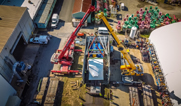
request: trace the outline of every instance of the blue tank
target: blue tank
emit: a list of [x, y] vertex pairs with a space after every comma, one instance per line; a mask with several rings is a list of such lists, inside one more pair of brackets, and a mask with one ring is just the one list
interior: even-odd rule
[[[102, 56], [103, 53], [103, 50], [102, 52], [101, 50], [102, 54], [98, 54], [97, 53], [97, 57], [102, 58], [103, 58], [103, 54]], [[97, 43], [99, 49], [103, 49], [102, 45], [99, 43]], [[98, 53], [100, 53], [100, 51], [98, 51]]]
[[[97, 47], [95, 43], [93, 43], [90, 48], [92, 51], [92, 49], [97, 50]], [[94, 56], [91, 54], [90, 57]], [[92, 53], [93, 53], [97, 51], [93, 51]], [[89, 53], [91, 53], [91, 52], [90, 50]]]

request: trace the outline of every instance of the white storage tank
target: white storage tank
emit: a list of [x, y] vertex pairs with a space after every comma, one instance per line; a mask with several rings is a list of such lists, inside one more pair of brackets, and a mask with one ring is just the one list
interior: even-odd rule
[[132, 27], [131, 30], [130, 34], [130, 38], [134, 39], [136, 34], [137, 28], [138, 27]]
[[121, 3], [121, 9], [124, 10], [124, 3]]

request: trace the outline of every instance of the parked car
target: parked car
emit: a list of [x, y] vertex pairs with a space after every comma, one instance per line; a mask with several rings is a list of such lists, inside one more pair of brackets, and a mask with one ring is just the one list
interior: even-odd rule
[[56, 13], [55, 12], [52, 16], [52, 20], [51, 25], [52, 28], [56, 28], [58, 24], [59, 20], [59, 15]]
[[43, 44], [48, 44], [48, 42], [50, 39], [50, 37], [46, 35], [41, 35], [38, 37], [30, 38], [30, 41], [28, 42], [32, 43]]
[[109, 32], [107, 28], [105, 27], [98, 27], [98, 33], [103, 34], [109, 34]]

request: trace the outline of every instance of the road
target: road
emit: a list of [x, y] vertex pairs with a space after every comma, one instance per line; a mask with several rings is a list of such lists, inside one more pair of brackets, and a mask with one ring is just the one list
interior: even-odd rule
[[[128, 93], [129, 91], [128, 86], [119, 85], [119, 86], [115, 88], [115, 87], [112, 86], [111, 89], [113, 93], [113, 102], [110, 103], [110, 106], [128, 106], [130, 105], [129, 100], [129, 93]], [[120, 61], [118, 61], [118, 62], [112, 65], [111, 63], [111, 75], [110, 80], [112, 81], [116, 81], [121, 82], [121, 78]], [[113, 58], [120, 58], [120, 52], [119, 52], [117, 47], [114, 46], [114, 51], [112, 56], [110, 57]]]
[[23, 98], [23, 102], [22, 106], [26, 106], [24, 104], [29, 104], [31, 101], [32, 103], [33, 98], [37, 88], [39, 80], [44, 77], [48, 76], [48, 75], [50, 71], [53, 67], [53, 64], [50, 63], [50, 59], [52, 55], [58, 47], [61, 40], [62, 39], [53, 36], [50, 41], [47, 45], [41, 45], [37, 54], [36, 57], [34, 64], [32, 68], [32, 75], [30, 76], [31, 78], [29, 87], [26, 91], [26, 93]]
[[[58, 9], [58, 11], [60, 7], [61, 9], [59, 13], [59, 18], [61, 21], [70, 22], [72, 21], [72, 12], [74, 4], [74, 1], [76, 0], [63, 0], [63, 3], [62, 0], [57, 0], [57, 4], [59, 5], [63, 5], [61, 6], [56, 6]], [[61, 4], [62, 3], [64, 4]]]

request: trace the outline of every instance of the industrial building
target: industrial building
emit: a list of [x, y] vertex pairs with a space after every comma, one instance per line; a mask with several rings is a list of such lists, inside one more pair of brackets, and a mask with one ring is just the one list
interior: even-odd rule
[[3, 5], [11, 6], [26, 7], [28, 8], [28, 11], [32, 20], [34, 19], [38, 11], [40, 6], [41, 6], [43, 0], [17, 0], [19, 1], [15, 0], [0, 0], [0, 4]]
[[44, 0], [42, 3], [42, 4], [37, 14], [35, 20], [34, 18], [34, 22], [38, 28], [46, 28], [48, 24], [50, 17], [52, 13], [57, 0]]
[[[82, 19], [88, 9], [92, 3], [92, 0], [75, 0], [73, 9], [72, 14], [72, 16], [74, 20], [77, 19]], [[90, 15], [87, 19], [87, 23], [91, 23], [91, 13]], [[77, 23], [79, 23], [78, 21]]]
[[181, 44], [180, 40], [181, 38], [180, 34], [181, 22], [176, 23], [172, 24], [171, 24], [154, 30], [151, 34], [149, 38], [150, 42], [151, 42], [155, 49], [156, 55], [162, 71], [164, 76], [165, 81], [167, 85], [168, 90], [170, 95], [170, 97], [174, 105], [175, 106], [181, 106], [181, 94], [180, 89], [181, 91], [181, 86], [179, 83], [180, 80], [181, 82], [181, 68], [180, 64], [181, 54], [181, 48], [179, 47]]
[[48, 22], [50, 18], [52, 13], [57, 0], [17, 0], [19, 1], [13, 0], [1, 0], [0, 3], [0, 4], [10, 6], [26, 7], [27, 7], [31, 18], [36, 26], [36, 27], [41, 28], [46, 28], [48, 24]]
[[[1, 5], [0, 6], [0, 47], [0, 74], [7, 82], [11, 83], [12, 79], [13, 72], [12, 69], [13, 64], [17, 61], [20, 61], [22, 53], [26, 46], [31, 35], [33, 30], [34, 30], [34, 26], [31, 18], [26, 7], [7, 6]], [[2, 83], [1, 86], [3, 86]]]

